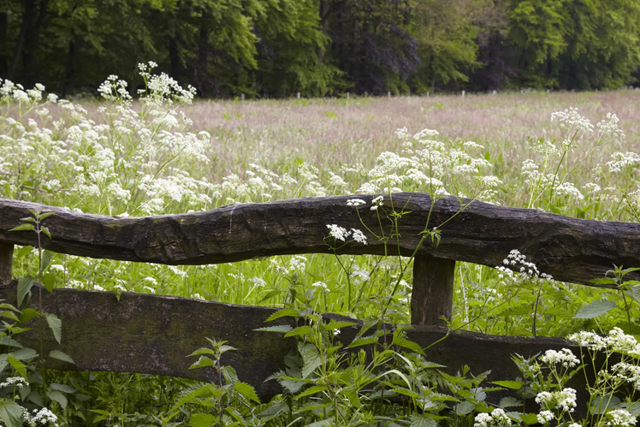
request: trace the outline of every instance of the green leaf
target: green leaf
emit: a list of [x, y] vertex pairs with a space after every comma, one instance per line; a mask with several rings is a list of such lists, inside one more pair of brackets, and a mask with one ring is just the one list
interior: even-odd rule
[[213, 415], [200, 413], [192, 415], [189, 425], [191, 427], [209, 427], [217, 425], [217, 418]]
[[537, 415], [538, 414], [532, 413], [528, 413], [526, 414], [522, 414], [521, 417], [522, 422], [523, 422], [528, 425], [533, 425], [538, 424]]
[[54, 336], [56, 340], [59, 344], [61, 343], [62, 327], [62, 323], [60, 319], [54, 314], [46, 314], [47, 323], [52, 331]]
[[331, 320], [325, 327], [326, 330], [330, 330], [341, 329], [347, 327], [356, 326], [357, 324], [358, 323], [347, 321], [341, 321]]
[[35, 230], [35, 228], [33, 224], [22, 224], [18, 226], [8, 231], [31, 231]]
[[0, 418], [7, 427], [22, 427], [22, 416], [23, 412], [22, 407], [17, 404], [12, 400], [5, 400], [0, 403]]
[[63, 393], [75, 393], [77, 390], [75, 388], [68, 385], [56, 383], [52, 383], [48, 386], [53, 390], [59, 391]]
[[21, 311], [11, 304], [5, 303], [0, 303], [0, 309], [4, 309], [13, 311], [19, 313]]
[[283, 317], [300, 317], [300, 314], [298, 310], [289, 308], [291, 309], [283, 309], [276, 312], [271, 315], [265, 322], [269, 322]]
[[365, 345], [369, 345], [377, 343], [379, 341], [379, 337], [367, 336], [369, 337], [364, 337], [355, 339], [352, 343], [347, 346], [346, 348], [352, 348]]
[[41, 267], [38, 273], [38, 275], [42, 275], [47, 269], [50, 265], [53, 259], [55, 253], [45, 250], [43, 254], [42, 259]]
[[272, 326], [255, 329], [255, 331], [272, 332], [286, 333], [292, 330], [293, 328], [289, 325], [276, 325]]
[[394, 337], [393, 342], [393, 344], [406, 348], [415, 352], [416, 353], [423, 355], [425, 354], [423, 350], [418, 344], [406, 339], [398, 337]]
[[456, 415], [466, 415], [471, 413], [475, 408], [475, 404], [468, 401], [464, 401], [454, 406], [456, 407], [454, 407]]
[[605, 277], [603, 278], [598, 278], [590, 280], [589, 279], [589, 283], [597, 284], [602, 285], [615, 285], [616, 283], [615, 279], [613, 278]]
[[212, 384], [205, 384], [200, 387], [190, 392], [184, 396], [173, 406], [172, 411], [175, 411], [184, 405], [190, 403], [199, 397], [203, 395], [207, 394], [211, 395], [212, 388]]
[[34, 309], [30, 308], [26, 308], [22, 310], [22, 311], [19, 318], [21, 323], [25, 323], [35, 317], [40, 313]]
[[216, 352], [215, 351], [211, 349], [206, 347], [203, 347], [199, 349], [188, 355], [188, 357], [193, 356], [206, 354], [215, 356], [216, 354]]
[[243, 382], [238, 381], [234, 385], [234, 389], [247, 399], [252, 401], [255, 403], [260, 404], [260, 400], [253, 386]]
[[521, 389], [524, 385], [524, 383], [519, 381], [510, 381], [506, 380], [508, 381], [495, 381], [491, 383], [499, 386], [515, 390], [517, 390]]
[[621, 404], [621, 400], [615, 396], [596, 396], [593, 401], [590, 410], [591, 413], [600, 415], [605, 413], [611, 409], [615, 409]]
[[58, 350], [53, 350], [49, 353], [49, 357], [73, 364], [77, 364], [75, 362], [70, 356], [63, 352]]
[[47, 226], [41, 226], [41, 231], [50, 239], [52, 238], [51, 234]]
[[57, 391], [53, 390], [55, 391], [50, 391], [46, 393], [47, 397], [51, 400], [56, 402], [59, 403], [63, 410], [64, 409], [65, 409], [68, 404], [68, 400], [66, 396], [62, 393], [59, 391]]
[[38, 218], [41, 222], [42, 221], [47, 218], [55, 214], [55, 212], [51, 211], [47, 212], [43, 212], [38, 214]]
[[19, 322], [19, 319], [14, 312], [10, 311], [2, 311], [1, 313], [0, 311], [0, 316], [7, 318], [16, 322]]
[[309, 388], [304, 391], [296, 396], [296, 399], [303, 398], [301, 397], [311, 396], [321, 392], [327, 389], [329, 387], [325, 385], [317, 385]]
[[285, 338], [287, 337], [305, 335], [312, 335], [314, 331], [312, 327], [308, 325], [303, 325], [292, 330], [285, 334]]
[[207, 367], [214, 366], [214, 362], [213, 360], [209, 358], [204, 356], [200, 356], [200, 358], [194, 363], [189, 367], [189, 369], [193, 369]]
[[28, 379], [27, 375], [26, 366], [19, 360], [10, 353], [6, 357], [8, 363], [13, 367], [16, 372], [26, 380], [27, 379]]
[[16, 359], [23, 361], [22, 360], [30, 361], [38, 356], [38, 354], [34, 349], [30, 348], [23, 348], [9, 354], [13, 355]]
[[505, 397], [500, 400], [499, 407], [504, 409], [505, 408], [514, 407], [518, 407], [522, 406], [522, 402], [520, 400], [513, 397]]
[[589, 319], [597, 317], [606, 313], [612, 309], [617, 307], [616, 303], [605, 299], [600, 299], [602, 300], [597, 300], [581, 308], [578, 312], [573, 318], [578, 318]]
[[26, 277], [21, 277], [18, 281], [17, 294], [18, 292], [18, 306], [21, 306], [25, 298], [29, 293], [31, 289], [34, 284], [34, 278], [28, 276], [24, 276]]
[[307, 378], [312, 373], [322, 364], [322, 359], [316, 347], [310, 344], [299, 343], [298, 348], [301, 355], [303, 359], [303, 366], [302, 370], [301, 375], [303, 379]]
[[410, 427], [435, 427], [438, 425], [437, 421], [425, 414], [413, 414], [410, 418]]

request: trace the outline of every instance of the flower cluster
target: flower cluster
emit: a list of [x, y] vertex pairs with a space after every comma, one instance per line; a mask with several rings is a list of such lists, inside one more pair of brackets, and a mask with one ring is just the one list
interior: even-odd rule
[[555, 409], [560, 409], [565, 412], [573, 412], [577, 405], [576, 402], [576, 390], [571, 388], [566, 388], [561, 390], [551, 392], [545, 391], [538, 393], [535, 399], [536, 403], [540, 404], [542, 408], [547, 411]]
[[474, 422], [474, 427], [501, 427], [512, 426], [512, 421], [501, 408], [496, 408], [490, 413], [480, 413], [476, 415]]
[[595, 351], [605, 350], [612, 352], [625, 354], [633, 357], [640, 358], [640, 346], [635, 338], [631, 335], [625, 334], [620, 328], [616, 327], [611, 330], [607, 336], [602, 336], [592, 332], [583, 331], [569, 335], [567, 339], [575, 342], [582, 346], [587, 347]]
[[575, 356], [571, 350], [564, 348], [561, 351], [547, 350], [544, 355], [540, 357], [541, 361], [549, 365], [553, 365], [561, 363], [563, 367], [575, 367], [580, 363], [578, 358]]
[[348, 238], [351, 238], [352, 240], [367, 245], [367, 238], [362, 231], [354, 228], [348, 230], [343, 227], [339, 226], [335, 224], [327, 224], [327, 228], [330, 230], [329, 235], [335, 239], [344, 242], [346, 242]]

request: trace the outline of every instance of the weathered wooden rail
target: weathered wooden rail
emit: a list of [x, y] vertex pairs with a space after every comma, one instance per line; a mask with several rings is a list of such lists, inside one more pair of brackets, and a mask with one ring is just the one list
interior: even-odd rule
[[[391, 223], [382, 210], [390, 211], [392, 203], [387, 197], [378, 212], [370, 211], [372, 196], [356, 196], [368, 203], [357, 208], [346, 204], [354, 196], [297, 199], [263, 204], [237, 204], [205, 212], [137, 218], [118, 218], [78, 213], [69, 210], [0, 198], [0, 282], [5, 299], [15, 300], [15, 282], [10, 282], [13, 245], [37, 245], [35, 232], [9, 231], [30, 215], [29, 209], [56, 212], [44, 221], [53, 237], [42, 241], [43, 247], [55, 252], [96, 258], [180, 265], [224, 263], [275, 255], [332, 252], [327, 243], [327, 223], [364, 230], [362, 222], [372, 230], [380, 231], [379, 214], [384, 232], [388, 235]], [[352, 242], [340, 248], [339, 254], [411, 255], [417, 249], [423, 229], [441, 226], [442, 238], [438, 246], [428, 238], [416, 251], [411, 316], [415, 329], [410, 338], [425, 346], [443, 336], [441, 316], [451, 317], [455, 261], [463, 261], [497, 267], [512, 249], [518, 249], [546, 273], [559, 280], [588, 285], [591, 279], [603, 276], [614, 264], [629, 267], [640, 265], [640, 224], [583, 220], [531, 210], [506, 208], [475, 201], [460, 212], [463, 202], [453, 197], [438, 200], [433, 206], [428, 194], [403, 193], [393, 194], [393, 207], [409, 212], [399, 220], [399, 242], [385, 245], [367, 232], [368, 245]], [[239, 349], [224, 360], [241, 372], [242, 379], [255, 385], [264, 396], [274, 392], [275, 385], [261, 381], [280, 367], [284, 356], [294, 345], [290, 340], [273, 340], [273, 335], [255, 331], [274, 310], [268, 308], [236, 306], [178, 298], [124, 293], [119, 303], [113, 293], [58, 289], [44, 298], [44, 308], [63, 319], [63, 350], [76, 360], [77, 366], [68, 369], [137, 372], [203, 379], [204, 372], [188, 371], [189, 362], [184, 355], [203, 345], [205, 336], [226, 339]], [[465, 363], [477, 372], [493, 369], [493, 379], [513, 378], [516, 374], [509, 360], [511, 353], [529, 354], [570, 345], [565, 340], [546, 338], [499, 337], [465, 332], [448, 338], [430, 350], [428, 357], [457, 369]], [[47, 338], [48, 346], [54, 347], [53, 337]], [[34, 331], [26, 339], [36, 340]]]

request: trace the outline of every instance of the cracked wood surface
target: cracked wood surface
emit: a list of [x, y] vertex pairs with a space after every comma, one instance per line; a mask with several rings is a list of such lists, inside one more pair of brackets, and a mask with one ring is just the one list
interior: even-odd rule
[[[119, 218], [88, 214], [26, 202], [0, 199], [0, 242], [7, 244], [36, 245], [35, 233], [26, 231], [14, 232], [8, 231], [20, 224], [20, 218], [30, 216], [28, 209], [56, 212], [44, 221], [53, 238], [43, 240], [44, 247], [52, 251], [74, 255], [129, 261], [169, 264], [209, 264], [231, 262], [266, 256], [311, 253], [330, 253], [327, 224], [336, 224], [343, 227], [364, 229], [361, 220], [376, 234], [390, 236], [392, 222], [385, 214], [391, 212], [392, 203], [387, 196], [383, 206], [376, 213], [369, 210], [372, 196], [337, 196], [317, 198], [304, 198], [257, 204], [237, 204], [203, 212], [135, 218]], [[430, 222], [426, 224], [432, 200], [426, 193], [398, 193], [393, 195], [393, 206], [408, 213], [399, 219], [400, 242], [397, 246], [394, 239], [387, 247], [365, 229], [369, 245], [350, 242], [339, 249], [340, 254], [396, 254], [411, 255], [419, 244], [422, 230], [442, 225], [439, 246], [427, 238], [416, 254], [493, 266], [498, 266], [512, 249], [518, 249], [543, 272], [563, 281], [586, 284], [592, 279], [601, 277], [615, 265], [627, 267], [640, 267], [640, 224], [577, 219], [533, 210], [510, 208], [474, 201], [460, 213], [460, 201], [452, 197], [438, 200], [433, 207]], [[347, 200], [355, 197], [365, 200], [367, 204], [357, 208], [346, 205]], [[639, 279], [640, 273], [634, 272], [628, 278]]]

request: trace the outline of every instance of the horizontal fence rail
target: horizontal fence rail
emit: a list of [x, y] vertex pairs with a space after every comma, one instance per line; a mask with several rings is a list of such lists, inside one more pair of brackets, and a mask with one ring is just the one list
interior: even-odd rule
[[[393, 204], [387, 196], [379, 211], [370, 211], [372, 196], [344, 196], [296, 199], [267, 203], [231, 205], [204, 212], [136, 218], [121, 218], [79, 213], [65, 209], [0, 198], [0, 244], [37, 245], [35, 233], [26, 231], [14, 232], [8, 231], [20, 224], [20, 219], [30, 216], [28, 209], [56, 212], [45, 221], [53, 237], [42, 241], [44, 247], [55, 252], [97, 258], [179, 265], [224, 263], [277, 255], [313, 253], [330, 253], [327, 224], [364, 230], [362, 222], [373, 231], [391, 233], [391, 223], [385, 214], [391, 212], [393, 206], [408, 213], [399, 220], [399, 243], [393, 240], [386, 246], [367, 231], [368, 245], [352, 242], [340, 248], [339, 254], [399, 255], [412, 255], [426, 226], [431, 229], [443, 223], [439, 245], [427, 239], [416, 254], [454, 261], [463, 261], [495, 267], [514, 249], [518, 249], [543, 272], [552, 275], [556, 280], [590, 285], [589, 281], [602, 276], [615, 265], [633, 267], [640, 265], [640, 224], [577, 219], [534, 210], [510, 208], [474, 201], [460, 213], [461, 203], [457, 198], [449, 197], [437, 200], [433, 205], [431, 197], [424, 193], [398, 193], [393, 195]], [[357, 207], [348, 206], [346, 201], [355, 197], [365, 200], [368, 204]], [[640, 280], [640, 272], [627, 277]]]
[[[205, 338], [224, 339], [238, 350], [223, 354], [222, 364], [235, 367], [240, 380], [253, 385], [261, 398], [266, 399], [282, 391], [275, 381], [263, 382], [271, 375], [284, 367], [284, 357], [296, 348], [295, 339], [255, 329], [276, 324], [294, 324], [292, 319], [283, 318], [264, 324], [265, 320], [277, 310], [272, 308], [233, 305], [174, 297], [132, 293], [122, 293], [119, 302], [114, 293], [69, 289], [55, 289], [53, 293], [43, 292], [43, 311], [57, 315], [62, 321], [62, 345], [58, 344], [50, 331], [46, 328], [44, 339], [44, 355], [55, 349], [61, 350], [73, 358], [76, 365], [49, 358], [47, 364], [49, 368], [86, 371], [132, 372], [174, 376], [204, 381], [216, 381], [212, 373], [202, 369], [188, 369], [195, 359], [186, 356], [206, 344]], [[510, 356], [517, 353], [527, 357], [552, 349], [571, 348], [577, 355], [580, 351], [575, 344], [559, 338], [497, 336], [463, 331], [452, 334], [426, 351], [427, 360], [445, 365], [445, 370], [453, 374], [466, 364], [475, 375], [490, 370], [489, 381], [512, 379], [520, 375]], [[442, 339], [447, 333], [446, 328], [417, 326], [407, 332], [408, 338], [425, 348]], [[38, 327], [20, 335], [21, 344], [39, 349]], [[11, 285], [0, 289], [0, 297], [15, 304], [17, 282], [13, 281]], [[343, 328], [339, 338], [343, 343], [350, 344], [360, 327]], [[584, 377], [576, 374], [573, 386], [582, 391]], [[351, 321], [340, 316], [328, 315]]]

